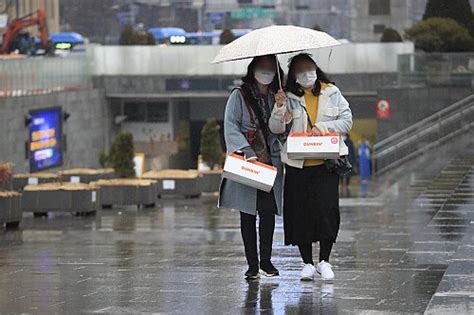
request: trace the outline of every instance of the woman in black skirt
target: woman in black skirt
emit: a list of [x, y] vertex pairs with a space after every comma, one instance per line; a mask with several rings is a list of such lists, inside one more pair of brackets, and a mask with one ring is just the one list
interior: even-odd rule
[[[286, 170], [284, 185], [284, 217], [285, 245], [298, 245], [304, 265], [301, 275], [301, 280], [313, 280], [316, 272], [321, 275], [322, 280], [330, 280], [334, 278], [334, 273], [329, 262], [330, 253], [337, 237], [340, 223], [339, 204], [339, 175], [328, 169], [324, 160], [293, 160], [288, 158], [285, 142], [281, 154]], [[336, 86], [330, 82], [326, 75], [308, 54], [299, 54], [290, 61], [288, 77], [286, 88], [288, 94], [286, 104], [274, 106], [269, 124], [270, 130], [276, 134], [287, 134], [293, 132], [308, 132], [314, 136], [336, 133], [345, 134], [352, 128], [352, 114], [348, 103]], [[319, 260], [316, 268], [313, 260], [312, 247], [313, 242], [320, 242]], [[340, 155], [347, 155], [348, 151], [347, 147], [340, 137]]]

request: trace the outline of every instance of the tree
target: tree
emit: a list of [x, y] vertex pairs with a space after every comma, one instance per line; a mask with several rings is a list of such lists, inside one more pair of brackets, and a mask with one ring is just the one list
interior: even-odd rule
[[135, 33], [132, 27], [131, 26], [127, 26], [122, 30], [121, 34], [120, 39], [119, 41], [120, 45], [133, 45], [134, 37], [134, 33]]
[[467, 28], [473, 38], [474, 36], [474, 21], [473, 17], [472, 10], [469, 0], [429, 0], [427, 3], [424, 15], [422, 20], [426, 20], [435, 17], [446, 18], [450, 18], [454, 20], [463, 26]]
[[381, 42], [402, 42], [403, 40], [400, 34], [395, 29], [391, 28], [386, 28], [383, 33], [381, 38]]
[[119, 41], [120, 45], [154, 45], [156, 44], [154, 36], [151, 33], [143, 31], [135, 31], [132, 26], [126, 26], [122, 31]]
[[412, 28], [406, 30], [406, 37], [415, 42], [415, 47], [423, 50], [426, 52], [454, 52], [473, 51], [474, 47], [474, 41], [467, 30], [467, 29], [462, 26], [452, 19], [440, 18], [431, 18], [415, 24]]
[[105, 168], [109, 166], [109, 157], [106, 152], [103, 152], [103, 151], [99, 153], [99, 163], [102, 168]]
[[235, 36], [233, 32], [229, 29], [224, 29], [221, 34], [220, 37], [220, 43], [221, 45], [225, 45], [229, 43], [230, 43], [235, 40]]
[[133, 138], [132, 134], [128, 133], [122, 133], [117, 136], [112, 145], [109, 153], [108, 160], [118, 176], [122, 178], [129, 178], [135, 176], [134, 163], [134, 151]]
[[313, 30], [319, 31], [323, 31], [322, 27], [320, 25], [316, 23], [313, 27]]
[[177, 132], [176, 136], [177, 148], [177, 152], [170, 157], [170, 167], [173, 168], [183, 169], [187, 169], [195, 167], [195, 162], [191, 159], [190, 140], [190, 127], [189, 122], [185, 120], [181, 120], [179, 123]]
[[223, 151], [222, 150], [221, 140], [219, 131], [220, 127], [215, 118], [209, 118], [206, 123], [203, 127], [201, 133], [201, 137], [200, 152], [202, 156], [204, 162], [208, 164], [211, 169], [213, 169], [215, 165], [220, 163], [222, 156]]

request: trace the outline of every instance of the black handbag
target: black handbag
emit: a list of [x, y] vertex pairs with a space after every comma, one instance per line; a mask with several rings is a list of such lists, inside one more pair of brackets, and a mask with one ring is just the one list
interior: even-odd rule
[[[325, 165], [329, 171], [333, 172], [341, 176], [346, 176], [350, 174], [352, 170], [352, 165], [349, 160], [347, 155], [343, 156], [339, 157], [341, 158], [333, 159], [325, 159]], [[314, 126], [311, 121], [308, 114], [307, 109], [303, 106], [302, 106], [306, 113], [308, 122], [312, 130]]]

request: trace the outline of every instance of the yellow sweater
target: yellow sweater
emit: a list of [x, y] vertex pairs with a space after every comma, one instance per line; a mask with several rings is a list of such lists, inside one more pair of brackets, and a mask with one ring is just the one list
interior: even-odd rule
[[[311, 89], [307, 90], [305, 88], [304, 100], [305, 98], [306, 107], [310, 120], [313, 125], [316, 123], [318, 111], [319, 100], [319, 96], [313, 95]], [[309, 159], [304, 161], [304, 167], [321, 165], [324, 164], [324, 160], [318, 159]], [[321, 90], [325, 89], [329, 85], [325, 83], [321, 83]], [[311, 132], [311, 127], [308, 123], [308, 132]]]

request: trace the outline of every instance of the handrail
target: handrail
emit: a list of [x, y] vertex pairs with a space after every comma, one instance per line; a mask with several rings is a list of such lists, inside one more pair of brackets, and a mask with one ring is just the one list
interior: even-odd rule
[[474, 125], [474, 95], [469, 96], [434, 114], [374, 145], [374, 158], [375, 172], [380, 174], [401, 164], [406, 161], [419, 155], [433, 147], [438, 145]]
[[410, 134], [419, 129], [425, 126], [430, 122], [437, 120], [441, 117], [445, 117], [452, 112], [454, 113], [458, 111], [460, 107], [464, 106], [470, 102], [474, 101], [474, 94], [473, 94], [433, 114], [398, 132], [379, 142], [374, 145], [374, 149], [380, 149], [390, 143], [396, 142], [403, 138], [408, 134]]

